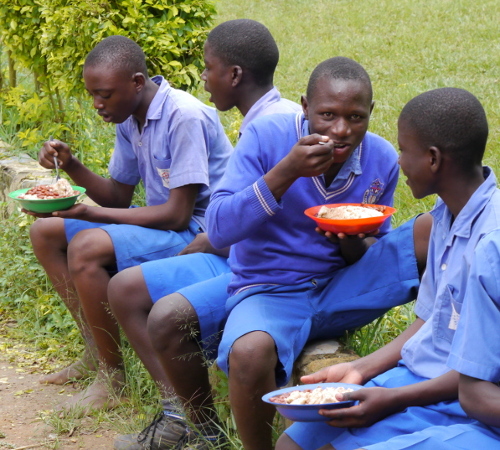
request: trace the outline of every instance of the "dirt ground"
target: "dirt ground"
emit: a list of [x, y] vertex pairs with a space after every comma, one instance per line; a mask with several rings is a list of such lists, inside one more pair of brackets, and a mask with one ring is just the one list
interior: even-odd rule
[[0, 449], [12, 449], [16, 450], [27, 449], [56, 449], [67, 450], [86, 449], [91, 450], [112, 449], [114, 437], [117, 433], [105, 425], [95, 425], [96, 420], [84, 419], [75, 423], [74, 428], [66, 432], [60, 433], [52, 426], [47, 425], [42, 418], [68, 395], [71, 395], [77, 391], [71, 386], [40, 385], [38, 381], [40, 377], [40, 373], [34, 373], [28, 368], [18, 362], [10, 362], [5, 353], [0, 351]]

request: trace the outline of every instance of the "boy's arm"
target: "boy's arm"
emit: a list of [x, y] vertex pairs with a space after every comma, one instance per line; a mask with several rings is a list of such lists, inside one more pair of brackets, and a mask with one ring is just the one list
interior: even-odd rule
[[[243, 135], [230, 159], [223, 179], [211, 199], [207, 212], [207, 227], [210, 241], [215, 248], [223, 248], [245, 239], [259, 229], [259, 226], [275, 214], [281, 207], [280, 199], [297, 178], [304, 176], [313, 176], [321, 173], [326, 159], [331, 165], [331, 153], [334, 144], [330, 141], [324, 145], [317, 144], [323, 138], [319, 135], [312, 135], [301, 138], [283, 158], [275, 166], [268, 167], [263, 160], [272, 159], [272, 155], [261, 155], [260, 138], [251, 126]], [[273, 142], [278, 142], [275, 136]]]
[[172, 189], [168, 201], [162, 205], [140, 207], [136, 208], [107, 208], [90, 206], [83, 204], [79, 204], [67, 210], [54, 212], [52, 216], [64, 218], [70, 218], [103, 223], [129, 224], [163, 230], [171, 230], [178, 231], [186, 229], [190, 222], [194, 209], [196, 197], [199, 189], [199, 185], [188, 185]]
[[496, 427], [500, 427], [500, 387], [496, 384], [461, 374], [459, 385], [459, 397], [461, 406], [468, 415], [490, 426]]
[[111, 178], [105, 178], [96, 174], [83, 165], [72, 153], [68, 145], [61, 141], [53, 139], [44, 143], [39, 153], [39, 163], [44, 167], [51, 169], [55, 168], [54, 161], [54, 157], [58, 158], [59, 167], [66, 172], [76, 185], [86, 188], [86, 195], [99, 205], [112, 208], [126, 208], [130, 206], [135, 186], [121, 183]]
[[423, 406], [456, 399], [458, 395], [458, 386], [459, 374], [455, 371], [451, 370], [444, 375], [418, 383], [396, 388], [370, 387], [336, 396], [340, 401], [353, 400], [358, 400], [359, 404], [347, 409], [329, 410], [320, 410], [320, 414], [330, 419], [329, 425], [337, 427], [366, 427], [392, 414], [402, 411], [411, 406]]
[[300, 380], [304, 383], [311, 384], [323, 382], [341, 382], [357, 384], [363, 384], [378, 375], [396, 366], [401, 357], [401, 351], [405, 343], [414, 335], [415, 335], [425, 322], [418, 317], [407, 329], [392, 341], [374, 352], [360, 359], [347, 363], [338, 364], [328, 367], [310, 375], [303, 376]]

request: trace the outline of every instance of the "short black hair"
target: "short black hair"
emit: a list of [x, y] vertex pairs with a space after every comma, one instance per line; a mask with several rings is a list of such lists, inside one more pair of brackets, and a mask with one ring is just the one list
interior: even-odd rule
[[478, 99], [471, 93], [466, 90], [458, 88], [446, 87], [428, 91], [417, 96], [407, 103], [400, 114], [399, 122], [407, 124], [416, 132], [421, 142], [427, 146], [435, 146], [444, 153], [451, 155], [460, 168], [466, 173], [473, 167], [481, 164], [485, 149], [488, 136], [488, 124], [485, 111]]
[[363, 82], [369, 90], [370, 100], [373, 97], [372, 86], [370, 78], [365, 69], [357, 62], [349, 58], [340, 56], [328, 59], [318, 64], [311, 74], [307, 88], [307, 97], [311, 98], [315, 91], [319, 79], [326, 77], [339, 80], [353, 80]]
[[87, 56], [83, 67], [110, 66], [117, 70], [125, 72], [131, 75], [140, 71], [147, 79], [148, 77], [145, 54], [139, 45], [132, 40], [124, 36], [118, 35], [114, 35], [106, 38], [99, 42]]
[[273, 83], [274, 73], [279, 60], [279, 51], [276, 42], [268, 29], [262, 24], [256, 21], [248, 19], [237, 19], [224, 22], [212, 29], [207, 37], [207, 42], [217, 57], [221, 59], [226, 65], [237, 65], [251, 73], [256, 84], [260, 86]]

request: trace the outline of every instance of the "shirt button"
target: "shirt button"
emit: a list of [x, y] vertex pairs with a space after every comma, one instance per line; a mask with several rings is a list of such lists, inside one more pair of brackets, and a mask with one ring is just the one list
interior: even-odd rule
[[444, 262], [441, 266], [441, 270], [443, 270], [443, 271], [447, 269], [447, 264], [445, 263]]
[[140, 147], [142, 146], [142, 142], [140, 140], [138, 143], [139, 148]]

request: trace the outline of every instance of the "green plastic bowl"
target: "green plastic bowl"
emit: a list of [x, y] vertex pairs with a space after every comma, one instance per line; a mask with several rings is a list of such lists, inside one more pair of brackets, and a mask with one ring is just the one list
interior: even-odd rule
[[22, 208], [29, 211], [37, 213], [50, 213], [56, 211], [64, 210], [69, 208], [75, 204], [77, 199], [81, 194], [85, 193], [86, 189], [79, 186], [72, 186], [73, 190], [80, 192], [75, 196], [53, 199], [27, 199], [19, 198], [19, 195], [25, 194], [30, 188], [16, 190], [8, 194], [9, 197], [19, 202]]

